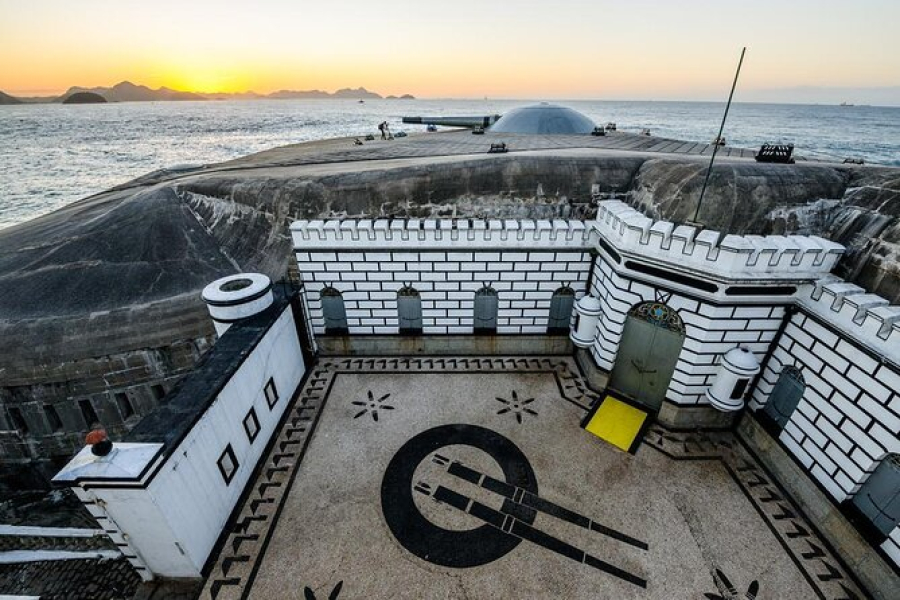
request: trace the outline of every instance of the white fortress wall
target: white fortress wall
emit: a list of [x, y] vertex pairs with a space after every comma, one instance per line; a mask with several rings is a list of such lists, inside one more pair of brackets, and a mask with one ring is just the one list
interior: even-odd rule
[[590, 224], [596, 234], [598, 258], [594, 267], [590, 293], [600, 299], [603, 309], [592, 354], [601, 369], [612, 370], [628, 310], [638, 302], [662, 301], [677, 311], [685, 325], [686, 339], [666, 398], [678, 404], [707, 404], [704, 394], [714, 378], [721, 355], [738, 345], [748, 348], [761, 360], [766, 354], [782, 323], [786, 308], [794, 304], [800, 287], [830, 272], [843, 251], [842, 246], [821, 238], [802, 236], [737, 236], [654, 220], [618, 200], [600, 202], [597, 219]]
[[[762, 410], [786, 365], [799, 367], [805, 382], [802, 399], [778, 438], [838, 504], [850, 499], [886, 456], [900, 451], [900, 308], [853, 285], [829, 276], [815, 284], [804, 286], [798, 296], [798, 309], [786, 327], [750, 401], [751, 409]], [[880, 547], [900, 566], [900, 531], [898, 527]]]
[[[209, 390], [215, 395], [177, 445], [163, 454], [162, 443], [116, 443], [113, 452], [101, 459], [92, 456], [90, 446], [86, 447], [54, 478], [71, 486], [140, 573], [142, 577], [197, 578], [253, 472], [257, 463], [305, 373], [305, 367], [291, 305], [287, 305], [219, 390]], [[277, 390], [277, 401], [270, 402], [266, 392], [266, 388]], [[137, 459], [128, 458], [144, 449]]]
[[604, 201], [599, 204], [597, 220], [590, 224], [606, 241], [624, 254], [633, 254], [662, 267], [672, 267], [681, 271], [704, 274], [717, 279], [742, 280], [814, 280], [831, 271], [845, 250], [841, 245], [816, 236], [793, 236], [723, 235], [719, 232], [663, 221], [655, 221], [621, 201]]
[[[198, 568], [202, 567], [222, 530], [305, 372], [305, 368], [292, 312], [288, 306], [221, 391], [214, 402], [177, 447], [147, 489], [168, 519], [173, 530], [180, 533], [184, 549]], [[226, 483], [216, 464], [228, 445], [233, 451], [239, 465], [231, 481]], [[251, 408], [255, 413], [261, 429], [251, 443], [243, 422]], [[266, 398], [265, 388], [271, 378], [279, 399], [270, 406]]]
[[319, 292], [327, 285], [338, 289], [344, 298], [349, 334], [398, 334], [397, 291], [408, 283], [420, 293], [424, 334], [472, 334], [475, 292], [486, 283], [498, 292], [497, 334], [534, 334], [546, 332], [552, 292], [567, 284], [580, 296], [584, 292], [591, 264], [589, 230], [582, 221], [452, 220], [411, 220], [299, 221], [291, 226], [299, 272], [306, 286], [310, 318], [316, 334], [324, 334], [325, 326]]
[[590, 293], [600, 300], [603, 310], [598, 325], [598, 334], [591, 349], [593, 357], [600, 368], [609, 371], [613, 368], [628, 310], [640, 302], [662, 300], [679, 314], [685, 324], [685, 340], [666, 397], [677, 404], [707, 404], [705, 394], [717, 373], [719, 357], [739, 344], [751, 350], [759, 360], [765, 355], [782, 322], [785, 309], [784, 304], [720, 305], [705, 301], [697, 297], [670, 291], [671, 286], [657, 287], [617, 273], [608, 259], [601, 255], [595, 263]]

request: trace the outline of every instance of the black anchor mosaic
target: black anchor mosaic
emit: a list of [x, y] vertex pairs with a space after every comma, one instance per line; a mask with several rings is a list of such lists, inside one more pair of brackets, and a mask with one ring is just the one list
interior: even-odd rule
[[[318, 359], [299, 393], [293, 398], [253, 484], [249, 485], [236, 516], [217, 546], [204, 573], [207, 578], [199, 599], [247, 598], [281, 510], [336, 376], [342, 373], [392, 373], [396, 374], [469, 372], [480, 373], [548, 373], [553, 375], [562, 398], [586, 412], [599, 396], [588, 388], [573, 360], [568, 357], [355, 357]], [[868, 597], [805, 518], [731, 432], [712, 431], [674, 432], [654, 423], [644, 443], [674, 460], [718, 460], [722, 463], [819, 597], [830, 600], [855, 600]], [[435, 493], [436, 488], [420, 488], [417, 493]]]

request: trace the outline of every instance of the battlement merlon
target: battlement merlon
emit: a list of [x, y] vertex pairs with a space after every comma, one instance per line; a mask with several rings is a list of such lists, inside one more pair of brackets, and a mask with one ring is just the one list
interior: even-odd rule
[[588, 248], [592, 246], [592, 230], [585, 222], [577, 220], [449, 219], [350, 219], [344, 220], [298, 220], [290, 226], [295, 250], [323, 249], [330, 248], [336, 249], [435, 248], [445, 247], [455, 249], [464, 248]]
[[663, 263], [674, 268], [705, 273], [718, 277], [734, 279], [781, 279], [797, 281], [815, 280], [830, 272], [846, 249], [841, 245], [817, 236], [794, 236], [724, 235], [717, 231], [699, 230], [695, 227], [654, 220], [622, 202], [611, 200], [599, 202], [597, 218], [591, 225], [604, 240], [623, 253]]
[[797, 295], [799, 306], [829, 325], [877, 353], [896, 365], [900, 365], [900, 306], [891, 306], [887, 300], [875, 294], [867, 293], [863, 288], [835, 277], [826, 277], [816, 282], [802, 286]]

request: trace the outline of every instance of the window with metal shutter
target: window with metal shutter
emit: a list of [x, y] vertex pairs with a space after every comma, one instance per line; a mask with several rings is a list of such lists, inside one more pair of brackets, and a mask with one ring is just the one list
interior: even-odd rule
[[566, 285], [557, 289], [554, 293], [551, 299], [547, 332], [551, 334], [568, 334], [573, 310], [575, 296], [575, 291]]
[[399, 330], [401, 334], [408, 335], [413, 335], [422, 333], [422, 313], [421, 298], [419, 292], [408, 284], [398, 291], [397, 303], [399, 322]]
[[343, 298], [339, 290], [332, 287], [326, 287], [321, 292], [321, 298], [323, 315], [325, 323], [325, 331], [326, 335], [344, 335], [348, 333], [348, 327], [345, 307]]
[[884, 459], [852, 498], [852, 502], [863, 516], [869, 521], [881, 538], [879, 542], [886, 538], [900, 523], [900, 454], [890, 454]]
[[487, 284], [476, 292], [474, 302], [474, 332], [477, 334], [495, 334], [497, 329], [497, 320], [499, 301], [497, 291]]
[[784, 367], [775, 386], [772, 391], [764, 408], [764, 413], [772, 420], [779, 430], [783, 429], [802, 398], [805, 388], [804, 378], [798, 368], [789, 365]]

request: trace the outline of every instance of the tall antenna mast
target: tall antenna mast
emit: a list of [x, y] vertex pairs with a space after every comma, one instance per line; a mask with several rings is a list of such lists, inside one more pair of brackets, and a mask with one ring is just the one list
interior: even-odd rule
[[744, 57], [747, 48], [743, 46], [730, 94], [728, 99], [718, 135], [713, 144], [713, 150], [696, 208], [693, 218], [693, 222], [697, 223], [702, 203], [712, 171], [712, 169], [724, 128], [741, 68]]

